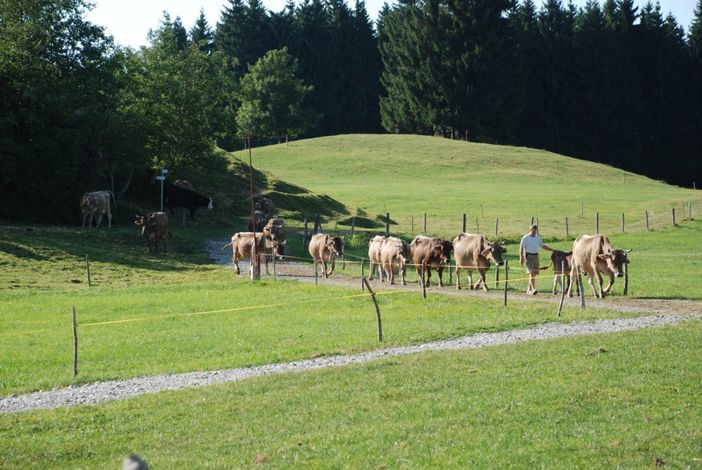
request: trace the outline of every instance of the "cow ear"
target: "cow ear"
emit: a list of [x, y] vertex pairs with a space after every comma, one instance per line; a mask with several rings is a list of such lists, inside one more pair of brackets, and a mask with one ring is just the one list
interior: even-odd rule
[[492, 251], [492, 247], [490, 247], [485, 249], [481, 252], [481, 254], [482, 256], [487, 257]]
[[611, 256], [610, 254], [599, 254], [598, 257], [599, 259], [606, 260], [612, 257]]

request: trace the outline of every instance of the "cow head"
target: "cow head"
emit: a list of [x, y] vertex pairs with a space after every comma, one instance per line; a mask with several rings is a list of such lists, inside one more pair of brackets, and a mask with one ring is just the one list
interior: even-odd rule
[[449, 258], [444, 252], [444, 247], [440, 239], [434, 239], [431, 244], [429, 260], [435, 259], [434, 260], [439, 260], [439, 264], [446, 264], [449, 262]]
[[449, 261], [450, 263], [451, 255], [451, 254], [453, 250], [453, 244], [451, 241], [447, 240], [441, 240], [442, 252], [448, 263]]
[[135, 222], [134, 222], [136, 226], [143, 227], [145, 223], [145, 216], [139, 215], [135, 215]]
[[602, 260], [606, 263], [608, 268], [616, 277], [624, 277], [624, 264], [629, 264], [628, 254], [633, 250], [630, 249], [626, 250], [620, 249], [608, 249], [608, 253], [599, 254], [598, 259]]
[[334, 250], [336, 251], [337, 255], [343, 255], [344, 251], [345, 242], [344, 241], [344, 237], [334, 237], [331, 239], [334, 245]]
[[502, 255], [508, 251], [506, 249], [501, 242], [487, 242], [483, 245], [483, 249], [480, 254], [484, 257], [494, 262], [498, 266], [504, 265], [504, 261]]
[[324, 242], [324, 249], [328, 251], [332, 254], [334, 255], [338, 255], [341, 253], [337, 250], [335, 242], [335, 238], [339, 238], [337, 237], [330, 237], [329, 235], [325, 235]]

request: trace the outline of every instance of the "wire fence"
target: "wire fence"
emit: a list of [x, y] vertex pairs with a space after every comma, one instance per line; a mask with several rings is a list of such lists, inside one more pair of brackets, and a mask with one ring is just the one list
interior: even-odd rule
[[[581, 211], [561, 216], [535, 214], [522, 217], [506, 216], [482, 206], [471, 213], [456, 214], [454, 218], [433, 214], [431, 211], [408, 215], [388, 212], [375, 218], [375, 228], [362, 228], [361, 225], [368, 225], [366, 216], [351, 216], [343, 218], [325, 218], [315, 214], [308, 214], [308, 233], [314, 233], [316, 224], [311, 221], [320, 220], [320, 226], [316, 229], [351, 236], [357, 233], [368, 232], [388, 234], [409, 238], [419, 234], [444, 237], [451, 240], [459, 233], [465, 232], [482, 234], [488, 237], [513, 239], [524, 234], [530, 225], [537, 224], [542, 236], [551, 239], [573, 239], [582, 234], [617, 234], [635, 232], [643, 232], [673, 226], [677, 226], [695, 218], [702, 218], [702, 199], [669, 203], [650, 204], [645, 210], [626, 208], [619, 210], [605, 207], [601, 210], [581, 207]], [[295, 230], [304, 230], [305, 225], [291, 220], [288, 225]]]

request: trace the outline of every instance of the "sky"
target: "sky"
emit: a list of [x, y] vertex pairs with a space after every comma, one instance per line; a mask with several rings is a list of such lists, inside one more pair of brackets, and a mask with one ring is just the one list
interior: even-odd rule
[[[149, 30], [157, 28], [165, 10], [173, 17], [180, 16], [186, 29], [190, 29], [199, 14], [200, 7], [204, 8], [206, 18], [213, 28], [218, 21], [225, 4], [229, 4], [229, 0], [94, 0], [95, 8], [88, 13], [88, 19], [94, 23], [106, 27], [107, 33], [113, 36], [118, 44], [137, 48], [148, 43], [147, 36]], [[664, 15], [671, 11], [680, 24], [687, 30], [692, 20], [696, 0], [659, 0]], [[366, 0], [366, 7], [372, 19], [376, 18], [385, 0]], [[268, 10], [279, 11], [284, 8], [286, 0], [262, 0]], [[574, 0], [575, 5], [584, 5], [586, 0]], [[644, 0], [636, 0], [635, 3], [640, 6], [647, 2]], [[349, 5], [354, 5], [356, 0], [348, 0]]]

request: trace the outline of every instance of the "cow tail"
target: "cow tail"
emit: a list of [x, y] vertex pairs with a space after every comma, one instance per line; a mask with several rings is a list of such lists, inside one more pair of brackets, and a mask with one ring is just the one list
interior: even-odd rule
[[108, 194], [112, 197], [111, 198], [113, 205], [113, 207], [116, 208], [116, 199], [112, 191], [108, 190], [107, 189]]
[[232, 246], [233, 242], [229, 242], [229, 243], [221, 247], [222, 252], [225, 248]]
[[550, 263], [548, 265], [541, 267], [539, 267], [539, 270], [548, 270], [553, 264], [553, 259], [551, 259]]

